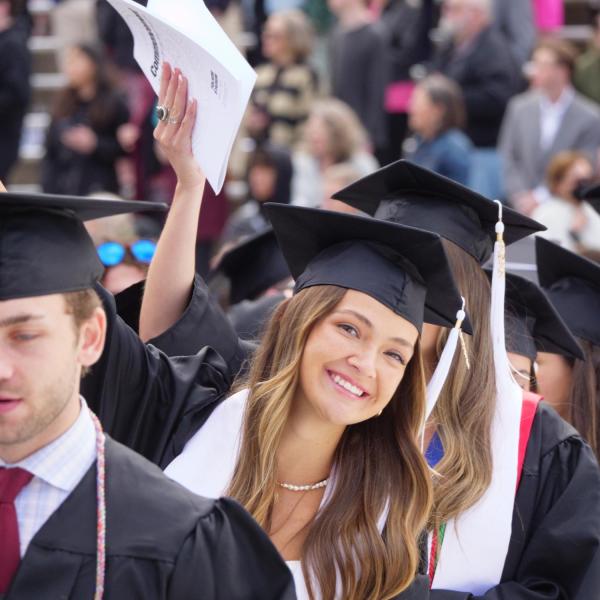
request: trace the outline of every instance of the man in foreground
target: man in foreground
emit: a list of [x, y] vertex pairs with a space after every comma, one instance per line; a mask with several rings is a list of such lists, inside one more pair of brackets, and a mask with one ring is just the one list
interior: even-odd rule
[[295, 598], [291, 576], [268, 539], [247, 513], [230, 499], [210, 500], [193, 495], [169, 480], [156, 467], [104, 434], [99, 422], [79, 394], [80, 376], [100, 359], [105, 343], [106, 315], [93, 287], [103, 271], [82, 220], [132, 210], [128, 203], [43, 196], [22, 196], [17, 204], [14, 194], [0, 194], [0, 532], [0, 598], [7, 600], [80, 598], [257, 599]]

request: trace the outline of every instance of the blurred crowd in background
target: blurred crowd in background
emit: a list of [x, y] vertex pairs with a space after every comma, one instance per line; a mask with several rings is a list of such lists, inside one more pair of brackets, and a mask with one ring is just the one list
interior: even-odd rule
[[[600, 0], [207, 0], [207, 6], [258, 73], [257, 82], [232, 155], [226, 185], [218, 196], [207, 186], [199, 225], [197, 268], [204, 275], [224, 247], [265, 228], [264, 201], [342, 208], [331, 196], [334, 192], [387, 163], [403, 157], [464, 184], [489, 197], [498, 198], [549, 227], [544, 235], [592, 258], [600, 257], [600, 215], [578, 197], [578, 191], [598, 178], [600, 161]], [[133, 41], [126, 25], [106, 0], [0, 0], [0, 177], [11, 189], [82, 195], [110, 193], [124, 198], [170, 202], [176, 178], [153, 142], [156, 97], [133, 57]], [[112, 278], [104, 283], [114, 292], [143, 277], [162, 223], [149, 217], [126, 217], [109, 224], [96, 224], [93, 234], [108, 267]]]

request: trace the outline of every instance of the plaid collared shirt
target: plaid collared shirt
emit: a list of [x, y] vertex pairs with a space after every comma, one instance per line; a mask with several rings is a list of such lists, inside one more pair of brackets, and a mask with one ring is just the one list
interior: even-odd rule
[[15, 505], [18, 523], [21, 558], [24, 555], [31, 540], [48, 519], [76, 487], [96, 459], [95, 429], [86, 402], [81, 397], [81, 410], [76, 422], [63, 434], [52, 442], [19, 462], [10, 465], [0, 459], [0, 467], [21, 467], [34, 475], [30, 483], [23, 488], [15, 500]]

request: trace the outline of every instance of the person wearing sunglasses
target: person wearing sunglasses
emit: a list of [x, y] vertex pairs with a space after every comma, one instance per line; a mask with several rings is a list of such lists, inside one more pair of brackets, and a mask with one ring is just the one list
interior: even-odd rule
[[117, 294], [132, 285], [145, 279], [149, 265], [156, 249], [156, 243], [150, 239], [138, 239], [130, 243], [108, 240], [96, 246], [100, 260], [105, 267], [105, 271], [102, 280], [102, 285], [112, 293]]

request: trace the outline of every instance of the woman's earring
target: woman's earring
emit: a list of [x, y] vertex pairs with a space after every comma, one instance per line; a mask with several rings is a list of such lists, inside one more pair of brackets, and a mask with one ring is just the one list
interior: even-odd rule
[[377, 417], [381, 416], [381, 415], [383, 411], [383, 409], [382, 409], [377, 413]]

